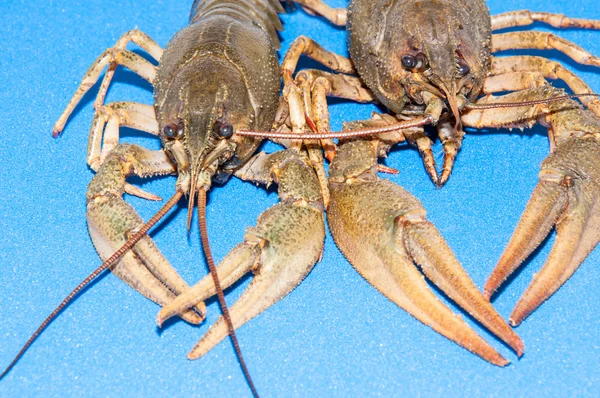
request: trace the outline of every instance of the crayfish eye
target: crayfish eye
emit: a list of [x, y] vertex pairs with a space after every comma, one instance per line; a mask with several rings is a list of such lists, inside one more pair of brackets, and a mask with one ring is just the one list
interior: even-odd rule
[[225, 123], [221, 125], [219, 129], [219, 136], [223, 138], [230, 138], [233, 134], [233, 128], [231, 124]]
[[171, 123], [165, 126], [163, 130], [164, 135], [168, 138], [172, 139], [177, 138], [177, 137], [179, 133], [179, 129], [178, 125]]
[[470, 68], [469, 66], [466, 62], [460, 50], [456, 50], [456, 54], [458, 62], [458, 73], [460, 77], [463, 77], [470, 73]]
[[468, 74], [470, 71], [470, 66], [463, 62], [459, 63], [458, 72], [460, 76], [464, 76]]
[[429, 65], [427, 57], [423, 53], [419, 53], [415, 58], [416, 60], [416, 64], [414, 68], [420, 71], [422, 71], [426, 69]]
[[183, 121], [179, 120], [178, 124], [172, 123], [167, 124], [163, 129], [163, 132], [166, 138], [171, 139], [179, 139], [183, 135], [184, 125], [183, 126]]
[[417, 61], [415, 57], [412, 55], [405, 55], [401, 58], [401, 62], [404, 68], [409, 69], [413, 69], [417, 65]]
[[232, 125], [228, 123], [217, 120], [213, 128], [213, 134], [217, 137], [221, 139], [225, 139], [229, 138], [233, 135], [234, 131]]

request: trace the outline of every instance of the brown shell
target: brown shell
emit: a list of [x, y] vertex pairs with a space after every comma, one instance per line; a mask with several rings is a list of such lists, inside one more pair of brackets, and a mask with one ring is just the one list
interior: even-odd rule
[[458, 50], [469, 66], [476, 79], [483, 79], [489, 70], [490, 56], [491, 24], [489, 12], [484, 0], [351, 0], [348, 13], [349, 51], [359, 73], [367, 85], [390, 110], [400, 113], [409, 99], [402, 81], [408, 73], [401, 64], [401, 57], [406, 54], [422, 53], [426, 55], [433, 71], [444, 81], [456, 80], [457, 62], [456, 54]]

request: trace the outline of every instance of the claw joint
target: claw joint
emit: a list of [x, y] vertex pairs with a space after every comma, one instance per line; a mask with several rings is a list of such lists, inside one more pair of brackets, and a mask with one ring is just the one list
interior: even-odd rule
[[416, 209], [403, 214], [396, 217], [394, 221], [398, 224], [404, 225], [418, 223], [427, 222], [425, 210], [421, 209]]
[[565, 175], [564, 173], [557, 170], [550, 170], [546, 169], [540, 171], [539, 176], [540, 181], [544, 181], [551, 182], [561, 185], [563, 185], [568, 178], [569, 182], [571, 179], [570, 177]]

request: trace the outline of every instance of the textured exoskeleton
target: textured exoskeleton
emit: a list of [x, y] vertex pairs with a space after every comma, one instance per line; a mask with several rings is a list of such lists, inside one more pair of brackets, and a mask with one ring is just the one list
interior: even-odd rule
[[[321, 255], [325, 238], [323, 201], [319, 184], [308, 158], [298, 155], [293, 149], [268, 155], [261, 152], [236, 173], [242, 178], [267, 185], [277, 181], [279, 187], [278, 191], [281, 202], [263, 213], [259, 218], [257, 226], [247, 230], [243, 242], [235, 247], [217, 267], [223, 288], [229, 287], [251, 270], [256, 275], [248, 288], [231, 308], [231, 317], [236, 328], [259, 314], [295, 288], [310, 271]], [[161, 310], [157, 319], [159, 325], [172, 316], [183, 313], [216, 293], [210, 274]], [[229, 334], [223, 317], [211, 328], [189, 354], [187, 358], [194, 359], [205, 354]]]
[[[122, 220], [136, 217], [134, 210], [121, 199], [125, 184], [125, 177], [132, 173], [140, 174], [136, 167], [137, 161], [144, 164], [143, 176], [177, 173], [177, 189], [190, 195], [192, 201], [198, 189], [208, 190], [214, 175], [222, 182], [255, 152], [259, 140], [231, 135], [232, 129], [247, 128], [268, 129], [273, 121], [278, 104], [279, 70], [275, 49], [277, 45], [260, 26], [274, 28], [274, 19], [279, 23], [275, 8], [269, 9], [272, 14], [262, 14], [258, 27], [250, 17], [237, 15], [237, 4], [232, 3], [226, 6], [197, 1], [193, 6], [190, 25], [175, 35], [161, 55], [159, 66], [153, 69], [151, 82], [155, 87], [155, 120], [153, 133], [159, 135], [164, 147], [164, 155], [156, 154], [146, 162], [145, 150], [117, 145], [107, 154], [100, 157], [103, 163], [90, 186], [88, 212], [90, 232], [101, 257], [106, 258], [126, 240], [128, 233], [143, 224], [140, 219], [125, 227]], [[181, 292], [182, 288], [174, 289], [172, 284], [163, 284], [164, 277], [158, 272], [144, 272], [145, 267], [152, 269], [160, 262], [167, 270], [172, 268], [158, 250], [142, 256], [137, 253], [139, 243], [133, 250], [141, 259], [128, 254], [116, 269], [124, 269], [117, 274], [139, 291], [163, 306]], [[198, 311], [203, 318], [204, 305], [199, 303]], [[105, 133], [105, 140], [111, 133], [109, 124]], [[122, 271], [131, 274], [131, 278], [121, 276]], [[90, 153], [90, 160], [98, 155]], [[133, 276], [140, 280], [132, 283]], [[129, 56], [125, 49], [124, 56]]]
[[[572, 43], [546, 32], [517, 32], [491, 34], [495, 30], [532, 24], [537, 21], [560, 27], [600, 28], [600, 22], [568, 18], [562, 15], [524, 11], [511, 12], [491, 17], [484, 0], [351, 0], [348, 7], [347, 20], [349, 51], [352, 61], [329, 53], [305, 38], [299, 40], [282, 65], [284, 75], [294, 72], [299, 55], [303, 53], [342, 73], [357, 73], [376, 98], [398, 117], [421, 115], [428, 116], [437, 127], [438, 136], [444, 145], [444, 163], [439, 176], [431, 147], [431, 141], [424, 131], [413, 131], [405, 134], [405, 139], [418, 148], [423, 158], [425, 167], [433, 182], [439, 186], [447, 183], [464, 136], [459, 117], [466, 105], [484, 93], [519, 90], [536, 86], [546, 79], [562, 79], [577, 93], [590, 93], [589, 88], [559, 64], [540, 57], [522, 56], [495, 58], [491, 54], [500, 51], [514, 49], [555, 49], [563, 52], [581, 64], [600, 65], [600, 60]], [[330, 85], [338, 86], [326, 94], [367, 102], [373, 98], [365, 94], [349, 96], [332, 79]], [[597, 110], [599, 103], [596, 99], [584, 98], [585, 104]], [[342, 18], [332, 19], [328, 13], [322, 13], [327, 19], [341, 24]], [[352, 79], [351, 86], [356, 87], [361, 84]], [[321, 109], [326, 109], [326, 104], [320, 104]]]
[[[483, 0], [351, 0], [348, 7], [347, 22], [351, 60], [331, 54], [307, 39], [300, 39], [283, 61], [283, 76], [291, 76], [302, 52], [338, 72], [348, 74], [358, 73], [366, 86], [346, 75], [346, 88], [359, 87], [372, 90], [374, 96], [393, 113], [395, 117], [377, 115], [362, 125], [379, 126], [408, 118], [425, 116], [435, 124], [445, 153], [441, 176], [437, 171], [430, 140], [422, 129], [397, 132], [396, 142], [408, 141], [418, 147], [429, 175], [439, 187], [448, 180], [464, 135], [462, 125], [481, 127], [527, 127], [540, 120], [550, 127], [551, 144], [555, 151], [543, 166], [544, 170], [551, 162], [562, 163], [559, 181], [566, 184], [578, 180], [575, 176], [585, 176], [582, 181], [594, 180], [590, 164], [594, 163], [593, 138], [589, 138], [582, 156], [575, 155], [576, 144], [559, 145], [577, 132], [589, 137], [595, 137], [600, 108], [598, 99], [588, 96], [580, 99], [592, 113], [579, 109], [566, 111], [562, 107], [577, 106], [571, 102], [559, 102], [549, 107], [555, 114], [540, 113], [544, 106], [532, 106], [504, 111], [468, 111], [469, 102], [485, 104], [487, 100], [476, 101], [482, 95], [516, 90], [515, 96], [505, 97], [502, 101], [539, 101], [563, 94], [549, 88], [547, 79], [561, 79], [577, 94], [589, 94], [593, 91], [578, 77], [558, 63], [538, 56], [495, 57], [490, 54], [501, 51], [518, 49], [559, 50], [580, 64], [600, 66], [600, 59], [574, 44], [551, 33], [528, 31], [491, 34], [496, 30], [542, 22], [559, 28], [576, 27], [587, 29], [600, 29], [600, 21], [569, 18], [563, 15], [540, 12], [516, 11], [491, 17]], [[546, 267], [545, 276], [554, 275], [551, 283], [545, 278], [537, 278], [511, 317], [511, 323], [517, 324], [560, 286], [584, 259], [597, 241], [594, 237], [563, 228], [560, 200], [549, 210], [551, 197], [559, 198], [555, 186], [551, 192], [538, 188], [510, 244], [485, 289], [488, 297], [508, 275], [538, 244], [556, 221], [561, 243], [548, 261], [556, 265], [560, 256], [569, 259], [569, 270], [559, 274], [555, 265]], [[333, 87], [325, 94], [365, 101], [369, 100], [368, 94], [343, 95], [339, 76], [329, 78], [329, 83], [314, 81], [312, 88], [302, 87], [307, 76], [315, 75], [314, 71], [300, 71], [297, 76], [295, 85], [312, 93], [313, 112], [319, 131], [328, 131], [327, 107], [321, 87]], [[586, 193], [578, 196], [577, 217], [582, 217], [584, 207], [593, 210], [595, 201], [589, 196], [596, 186], [581, 182]], [[293, 93], [294, 82], [288, 79], [286, 87], [288, 93]], [[520, 119], [516, 116], [532, 112], [528, 119]], [[597, 224], [593, 216], [587, 225], [591, 228]], [[565, 255], [567, 245], [573, 253]], [[582, 228], [581, 224], [564, 223]], [[566, 168], [580, 171], [565, 172]], [[481, 114], [482, 120], [473, 122]], [[539, 202], [544, 196], [543, 207]]]
[[[431, 102], [446, 98], [456, 117], [458, 95], [478, 97], [489, 67], [491, 43], [491, 21], [484, 0], [393, 1], [379, 0], [351, 0], [348, 11], [349, 52], [360, 76], [381, 102], [393, 113], [402, 114], [406, 103], [417, 103], [429, 106]], [[423, 98], [423, 92], [429, 92], [433, 97]]]
[[[219, 268], [224, 285], [228, 286], [252, 268], [259, 273], [248, 290], [232, 308], [232, 317], [236, 327], [255, 316], [294, 287], [310, 269], [316, 260], [325, 233], [321, 229], [322, 213], [316, 211], [324, 205], [317, 183], [305, 176], [307, 160], [295, 159], [276, 160], [259, 156], [238, 171], [239, 177], [268, 184], [274, 179], [279, 182], [282, 206], [262, 216], [256, 229], [246, 235], [245, 243], [238, 247], [227, 257]], [[449, 289], [457, 292], [452, 297], [505, 341], [521, 356], [523, 349], [522, 342], [483, 298], [455, 259], [442, 259], [452, 252], [445, 246], [439, 251], [434, 250], [424, 254], [416, 261], [429, 261], [449, 271], [445, 276], [457, 283], [433, 279], [439, 284], [450, 283]], [[397, 302], [427, 324], [486, 359], [498, 365], [506, 365], [506, 361], [463, 323], [458, 322], [447, 309], [439, 309], [440, 303], [424, 293], [425, 300], [434, 300], [435, 305], [428, 302], [416, 304], [422, 313]], [[158, 316], [159, 324], [168, 318], [199, 304], [214, 293], [214, 287], [209, 279], [205, 279], [163, 309]], [[224, 323], [221, 319], [207, 334], [189, 355], [193, 358], [200, 357], [228, 334]], [[355, 217], [339, 210], [330, 219], [330, 223], [343, 219], [350, 224], [355, 223]], [[361, 246], [366, 239], [353, 239], [348, 235], [348, 242], [368, 254], [370, 248]], [[287, 249], [297, 253], [304, 250], [306, 255], [288, 256], [295, 261], [282, 261], [281, 256]], [[370, 162], [366, 169], [374, 168], [377, 161], [370, 156], [364, 159], [360, 153], [356, 162]], [[378, 204], [385, 206], [377, 192], [366, 192], [366, 197]], [[283, 209], [292, 212], [305, 214], [303, 223], [284, 214]], [[265, 225], [278, 226], [276, 235], [264, 233]], [[386, 213], [372, 214], [373, 218], [387, 223]], [[352, 163], [338, 160], [333, 167], [352, 167]], [[159, 122], [163, 125], [175, 124], [177, 117], [162, 121], [159, 115]], [[411, 300], [420, 301], [410, 293], [410, 287], [402, 286]], [[336, 199], [330, 204], [330, 209], [339, 209], [340, 201]], [[276, 252], [265, 250], [280, 246], [279, 241], [288, 243]], [[347, 230], [334, 234], [339, 244]], [[161, 112], [160, 94], [157, 94], [157, 109]], [[307, 222], [310, 216], [315, 218], [310, 229]], [[374, 235], [369, 239], [386, 239], [385, 236]], [[350, 258], [360, 272], [360, 264]], [[310, 189], [311, 195], [302, 193], [304, 189]], [[291, 241], [283, 240], [283, 236], [293, 237]], [[306, 80], [313, 78], [318, 81], [320, 76], [313, 75]], [[293, 119], [291, 123], [293, 131], [297, 127]], [[158, 92], [162, 85], [159, 74]], [[166, 140], [165, 146], [168, 150], [170, 142]], [[417, 254], [413, 251], [410, 255], [416, 258]], [[234, 124], [237, 129], [246, 127]], [[359, 197], [353, 197], [356, 202], [360, 202]], [[442, 237], [432, 232], [430, 236]], [[362, 209], [368, 215], [369, 209]], [[427, 317], [437, 320], [430, 322]], [[290, 112], [290, 120], [295, 118]], [[197, 179], [192, 176], [192, 184]], [[293, 100], [289, 105], [293, 109]], [[403, 196], [399, 201], [407, 200]], [[284, 269], [282, 263], [288, 263]], [[284, 81], [289, 77], [284, 74]]]
[[[538, 183], [509, 243], [485, 286], [485, 295], [489, 298], [514, 270], [518, 268], [546, 237], [552, 227], [556, 227], [557, 237], [551, 253], [541, 271], [535, 275], [531, 284], [518, 302], [510, 316], [510, 323], [516, 326], [556, 291], [576, 270], [600, 240], [600, 218], [598, 198], [600, 190], [600, 117], [574, 101], [567, 100], [544, 105], [508, 109], [474, 110], [467, 113], [461, 118], [466, 125], [474, 127], [528, 126], [538, 121], [547, 126], [551, 133], [551, 153], [542, 164]], [[532, 99], [557, 97], [563, 92], [548, 86], [515, 93], [498, 98], [490, 97], [480, 103], [517, 102]]]
[[[88, 224], [93, 241], [101, 257], [106, 259], [143, 225], [141, 218], [121, 197], [126, 192], [149, 199], [158, 198], [127, 183], [126, 178], [132, 174], [143, 177], [177, 174], [176, 191], [189, 195], [189, 222], [197, 193], [204, 200], [213, 180], [223, 183], [236, 171], [241, 178], [266, 184], [278, 182], [281, 203], [261, 214], [257, 227], [248, 231], [244, 242], [233, 249], [217, 269], [225, 288], [251, 270], [257, 274], [253, 282], [231, 311], [232, 324], [238, 327], [270, 306], [287, 294], [307, 275], [321, 255], [325, 233], [321, 188], [311, 163], [298, 146], [272, 155], [259, 154], [252, 158], [260, 141], [235, 134], [240, 129], [269, 130], [279, 107], [280, 73], [276, 52], [279, 45], [277, 30], [282, 28], [278, 15], [283, 9], [277, 0], [214, 1], [196, 0], [193, 5], [189, 24], [171, 39], [164, 51], [146, 35], [136, 30], [127, 33], [92, 65], [71, 102], [55, 126], [54, 133], [59, 134], [74, 107], [108, 64], [108, 69], [96, 101], [97, 111], [90, 136], [88, 163], [97, 172], [88, 189]], [[206, 278], [190, 289], [161, 254], [147, 235], [112, 269], [118, 276], [138, 291], [165, 308], [161, 314], [178, 315], [193, 323], [200, 323], [205, 317], [205, 299], [218, 293], [217, 282]], [[117, 65], [126, 66], [146, 79], [154, 86], [154, 106], [122, 102], [104, 105], [106, 91]], [[135, 127], [160, 137], [163, 147], [161, 151], [150, 151], [135, 145], [118, 144], [119, 126]], [[228, 335], [229, 331], [222, 318], [189, 356], [196, 359]], [[131, 40], [160, 61], [158, 67], [124, 48]]]
[[449, 177], [454, 159], [461, 145], [463, 133], [459, 126], [459, 113], [467, 98], [474, 100], [480, 94], [484, 79], [489, 71], [491, 43], [491, 23], [488, 9], [483, 0], [399, 1], [371, 0], [351, 0], [348, 11], [349, 52], [360, 76], [381, 102], [394, 114], [402, 114], [407, 104], [424, 104], [424, 115], [432, 115], [436, 125], [444, 106], [449, 107], [455, 119], [451, 126], [441, 122], [438, 129], [446, 154], [442, 176], [438, 177], [430, 141], [422, 132], [407, 137], [422, 153], [427, 171], [436, 184], [443, 185]]
[[419, 265], [427, 277], [452, 299], [515, 350], [520, 356], [523, 352], [523, 343], [488, 302], [470, 279], [436, 228], [426, 218], [426, 213], [419, 201], [407, 191], [387, 180], [380, 179], [377, 174], [378, 141], [357, 140], [343, 143], [339, 148], [330, 170], [331, 201], [328, 211], [329, 225], [337, 245], [362, 276], [388, 298], [430, 327], [490, 362], [503, 367], [508, 362], [435, 297], [413, 262]]

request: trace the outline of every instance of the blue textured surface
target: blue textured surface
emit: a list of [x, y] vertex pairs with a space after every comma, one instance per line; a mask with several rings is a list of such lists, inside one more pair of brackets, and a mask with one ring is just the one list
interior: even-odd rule
[[[527, 348], [521, 360], [481, 328], [473, 326], [514, 363], [503, 369], [494, 367], [427, 328], [383, 297], [362, 279], [344, 259], [328, 235], [323, 260], [294, 292], [237, 332], [249, 367], [262, 396], [347, 396], [407, 394], [429, 396], [600, 395], [600, 313], [598, 299], [600, 251], [594, 251], [568, 283], [517, 329]], [[87, 232], [84, 194], [92, 173], [85, 164], [87, 136], [93, 113], [91, 94], [73, 115], [62, 138], [54, 141], [49, 132], [89, 65], [124, 32], [137, 26], [163, 46], [186, 22], [191, 1], [82, 1], [38, 2], [0, 0], [2, 52], [0, 59], [0, 157], [3, 170], [0, 180], [0, 320], [0, 367], [6, 366], [29, 335], [75, 285], [100, 264]], [[8, 376], [0, 382], [0, 396], [216, 396], [250, 396], [230, 343], [225, 341], [200, 360], [189, 362], [185, 355], [220, 313], [216, 301], [209, 302], [209, 321], [198, 328], [177, 321], [160, 331], [154, 322], [158, 307], [109, 274], [90, 287], [50, 326]], [[402, 145], [385, 163], [402, 171], [393, 180], [417, 196], [477, 285], [482, 287], [507, 242], [535, 184], [540, 164], [549, 150], [544, 128], [523, 133], [481, 132], [467, 136], [449, 184], [438, 191], [430, 181], [415, 150]], [[208, 212], [211, 246], [218, 261], [242, 238], [246, 226], [254, 225], [257, 215], [277, 200], [276, 194], [234, 180], [212, 192]], [[196, 228], [188, 240], [183, 206], [152, 237], [188, 282], [193, 283], [206, 273]], [[284, 17], [283, 52], [299, 33], [318, 39], [328, 49], [345, 54], [345, 32], [298, 10]], [[492, 13], [527, 8], [600, 19], [600, 10], [588, 1], [489, 0]], [[523, 290], [549, 254], [553, 237], [543, 245], [495, 301], [496, 308], [506, 319]], [[120, 69], [107, 101], [128, 100], [151, 103], [151, 87], [131, 72]], [[372, 107], [337, 102], [332, 108], [333, 128], [341, 128], [341, 121], [368, 117]], [[556, 32], [596, 54], [600, 54], [600, 33], [572, 29]], [[600, 70], [580, 66], [555, 51], [544, 55], [560, 60], [600, 92]], [[174, 178], [144, 182], [143, 188], [167, 198], [173, 192]], [[159, 148], [156, 140], [126, 129], [122, 140]], [[147, 220], [161, 205], [129, 198]], [[249, 280], [245, 280], [226, 296], [231, 304]], [[553, 30], [538, 24], [536, 30]]]

